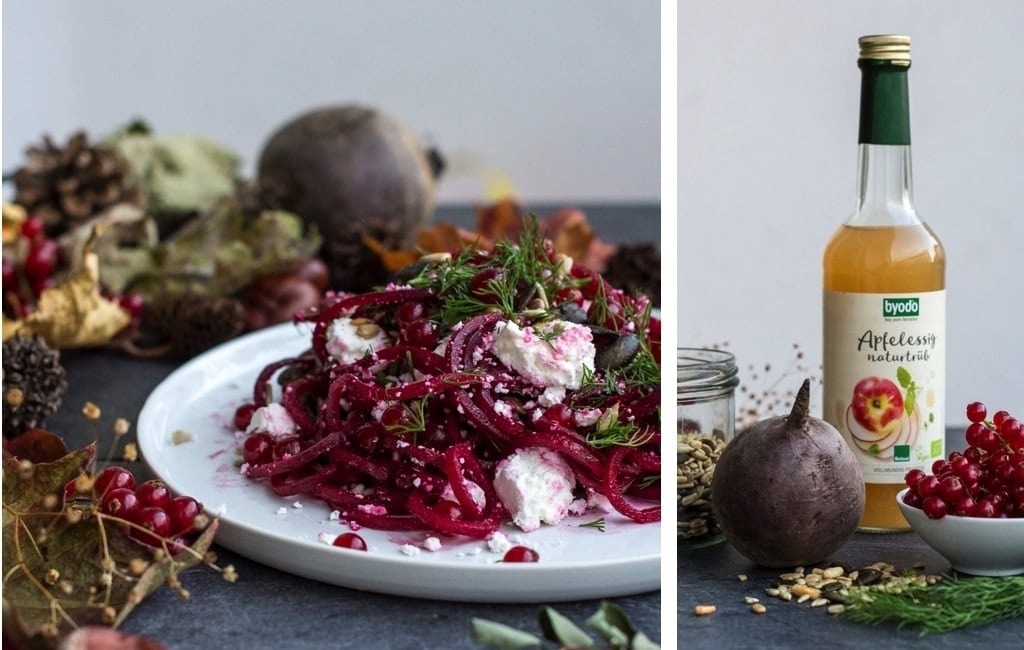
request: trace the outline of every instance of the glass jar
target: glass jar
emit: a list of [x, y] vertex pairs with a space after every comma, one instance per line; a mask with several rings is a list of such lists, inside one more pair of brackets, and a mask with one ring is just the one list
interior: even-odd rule
[[715, 464], [725, 446], [734, 437], [736, 420], [735, 390], [739, 382], [734, 356], [730, 353], [713, 349], [679, 348], [677, 354], [677, 479], [678, 541], [680, 548], [700, 548], [721, 542], [725, 538], [714, 519], [711, 504], [711, 480]]

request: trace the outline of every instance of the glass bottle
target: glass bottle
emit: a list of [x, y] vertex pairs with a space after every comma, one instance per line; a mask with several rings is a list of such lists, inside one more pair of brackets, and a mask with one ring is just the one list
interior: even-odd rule
[[945, 253], [933, 231], [919, 219], [912, 200], [908, 74], [910, 63], [910, 37], [883, 35], [861, 37], [858, 65], [862, 72], [860, 111], [858, 191], [856, 209], [829, 241], [823, 257], [824, 311], [824, 418], [840, 430], [861, 462], [866, 488], [866, 504], [860, 530], [878, 532], [909, 530], [909, 526], [896, 505], [896, 494], [904, 487], [904, 474], [914, 467], [929, 471], [933, 460], [944, 456], [945, 323]]
[[691, 348], [678, 348], [677, 353], [677, 485], [678, 540], [680, 548], [701, 548], [722, 542], [724, 536], [714, 519], [711, 503], [710, 483], [716, 461], [723, 448], [734, 436], [736, 416], [735, 390], [739, 383], [738, 372], [733, 354], [719, 350]]

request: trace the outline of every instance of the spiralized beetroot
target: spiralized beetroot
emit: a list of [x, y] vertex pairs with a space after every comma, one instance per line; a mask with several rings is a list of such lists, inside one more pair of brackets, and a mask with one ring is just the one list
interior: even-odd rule
[[[266, 481], [279, 496], [306, 494], [327, 502], [352, 526], [395, 531], [426, 530], [485, 539], [509, 517], [492, 487], [497, 463], [520, 448], [543, 447], [559, 453], [575, 472], [580, 497], [601, 494], [624, 516], [643, 524], [660, 520], [660, 506], [637, 507], [625, 497], [657, 500], [660, 468], [656, 342], [649, 335], [661, 329], [649, 315], [647, 298], [627, 296], [578, 265], [566, 274], [564, 260], [555, 257], [549, 244], [537, 239], [521, 239], [518, 245], [499, 246], [494, 254], [464, 253], [426, 269], [409, 284], [360, 295], [328, 294], [318, 309], [294, 318], [313, 325], [310, 351], [269, 365], [255, 379], [253, 405], [266, 406], [274, 376], [287, 368], [279, 401], [294, 421], [299, 450], [285, 446], [268, 462], [242, 466], [247, 478]], [[593, 328], [596, 346], [611, 345], [620, 334], [639, 334], [645, 342], [639, 357], [624, 360], [619, 367], [593, 369], [593, 379], [564, 396], [569, 415], [602, 413], [602, 417], [549, 420], [538, 401], [544, 389], [504, 365], [490, 349], [498, 323], [512, 320], [524, 328], [563, 313], [545, 297], [574, 294]], [[380, 328], [392, 343], [352, 363], [341, 363], [327, 352], [327, 333], [332, 322], [341, 316]], [[411, 316], [426, 314], [434, 323], [444, 348], [428, 349], [403, 338]], [[503, 273], [487, 275], [508, 281], [508, 287], [490, 285], [495, 300], [468, 285], [479, 271], [498, 267]]]

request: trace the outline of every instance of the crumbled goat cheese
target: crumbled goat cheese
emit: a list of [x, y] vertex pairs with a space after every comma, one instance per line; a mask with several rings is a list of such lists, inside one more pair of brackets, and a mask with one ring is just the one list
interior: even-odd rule
[[[473, 501], [478, 507], [483, 508], [486, 504], [486, 498], [483, 489], [473, 481], [465, 480], [464, 483]], [[458, 499], [455, 495], [450, 483], [446, 483], [440, 496], [441, 500], [445, 500], [458, 503]]]
[[426, 538], [424, 542], [424, 546], [428, 551], [435, 552], [441, 549], [442, 545], [441, 541], [436, 537], [431, 536]]
[[303, 509], [303, 505], [300, 501], [296, 501], [292, 503], [292, 507], [296, 509]]
[[410, 544], [404, 544], [400, 546], [399, 551], [403, 554], [407, 556], [414, 557], [420, 555], [420, 549], [417, 547]]
[[487, 540], [488, 549], [493, 553], [505, 553], [510, 549], [512, 545], [504, 534], [500, 532], [494, 532]]
[[595, 348], [590, 329], [585, 326], [559, 320], [553, 320], [542, 324], [523, 328], [511, 321], [499, 322], [495, 329], [493, 352], [506, 366], [514, 370], [535, 386], [558, 389], [545, 396], [550, 403], [560, 402], [566, 389], [577, 389], [581, 387], [585, 368], [594, 369]]
[[339, 521], [341, 516], [341, 514], [339, 510], [334, 510], [330, 512], [329, 516], [329, 520], [332, 521]]
[[[329, 354], [343, 364], [350, 364], [380, 349], [391, 345], [391, 341], [383, 330], [371, 323], [359, 324], [353, 324], [353, 318], [343, 316], [336, 319], [328, 326], [326, 334], [326, 349]], [[365, 325], [363, 332], [372, 331], [372, 336], [365, 337], [360, 334], [360, 328]]]
[[286, 517], [288, 512], [286, 508], [282, 506], [278, 508], [276, 512], [276, 516], [281, 517]]
[[255, 433], [266, 433], [275, 438], [293, 434], [296, 430], [296, 424], [283, 406], [277, 403], [272, 403], [256, 409], [253, 413], [245, 432], [248, 436]]
[[577, 426], [582, 427], [590, 426], [596, 424], [603, 413], [602, 409], [590, 408], [582, 408], [574, 411], [574, 418]]
[[518, 451], [499, 462], [495, 473], [494, 486], [499, 498], [517, 526], [525, 532], [536, 530], [542, 523], [556, 524], [565, 517], [573, 500], [572, 492], [576, 482], [573, 471], [558, 453], [545, 448], [526, 448]]

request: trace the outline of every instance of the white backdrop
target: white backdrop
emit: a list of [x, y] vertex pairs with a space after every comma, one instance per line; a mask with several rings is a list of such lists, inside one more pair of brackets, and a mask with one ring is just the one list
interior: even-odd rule
[[[26, 146], [48, 131], [62, 140], [79, 126], [98, 136], [140, 115], [160, 132], [194, 131], [216, 137], [245, 156], [247, 175], [252, 173], [261, 146], [274, 128], [295, 114], [321, 104], [354, 101], [374, 105], [394, 114], [450, 154], [457, 168], [467, 152], [507, 172], [526, 201], [656, 201], [659, 196], [659, 4], [655, 1], [576, 0], [482, 3], [453, 0], [367, 2], [316, 0], [294, 2], [237, 0], [153, 2], [51, 0], [36, 2], [6, 2], [3, 6], [3, 169], [17, 165]], [[476, 201], [482, 197], [478, 182], [451, 174], [440, 189], [441, 202]]]
[[828, 238], [854, 208], [860, 73], [856, 65], [858, 35], [877, 33], [905, 33], [913, 36], [910, 86], [915, 196], [919, 212], [943, 240], [948, 260], [947, 422], [965, 424], [964, 405], [975, 398], [1024, 418], [1024, 77], [1021, 66], [1024, 55], [1024, 3], [1013, 0], [974, 2], [943, 0], [832, 2], [737, 0], [713, 3], [687, 2], [679, 8], [679, 322], [680, 345], [703, 345], [727, 340], [742, 365], [772, 363], [777, 368], [792, 358], [792, 343], [800, 343], [814, 368], [821, 360], [821, 257]]

